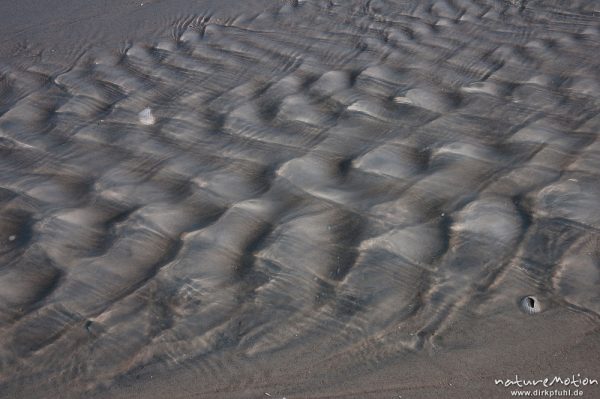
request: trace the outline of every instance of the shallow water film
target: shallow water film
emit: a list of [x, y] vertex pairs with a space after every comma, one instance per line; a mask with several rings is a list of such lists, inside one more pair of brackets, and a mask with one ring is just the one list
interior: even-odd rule
[[[600, 223], [600, 3], [593, 1], [398, 0], [346, 1], [306, 0], [249, 4], [215, 3], [182, 16], [178, 9], [146, 22], [148, 33], [140, 39], [126, 30], [114, 46], [74, 34], [66, 52], [53, 55], [52, 44], [31, 40], [15, 51], [2, 47], [0, 67], [0, 397], [279, 398], [359, 398], [510, 397], [510, 389], [494, 383], [495, 378], [600, 377]], [[600, 394], [597, 384], [581, 387], [587, 398]], [[96, 32], [118, 35], [108, 27], [89, 26]]]

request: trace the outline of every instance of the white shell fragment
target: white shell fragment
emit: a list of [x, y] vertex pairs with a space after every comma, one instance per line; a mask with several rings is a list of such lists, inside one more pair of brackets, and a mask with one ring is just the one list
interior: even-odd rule
[[156, 117], [152, 114], [152, 110], [150, 108], [146, 108], [143, 110], [138, 114], [140, 123], [144, 125], [153, 125], [156, 121]]
[[541, 309], [540, 302], [536, 297], [532, 296], [526, 296], [521, 299], [520, 304], [521, 309], [526, 313], [531, 315], [536, 314], [541, 312]]

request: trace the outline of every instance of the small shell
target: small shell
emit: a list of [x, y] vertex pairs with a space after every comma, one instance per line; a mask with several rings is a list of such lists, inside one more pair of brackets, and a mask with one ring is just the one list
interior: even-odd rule
[[520, 306], [521, 310], [528, 314], [532, 315], [535, 314], [540, 313], [542, 309], [541, 308], [540, 302], [536, 297], [532, 296], [524, 296], [520, 301]]
[[145, 109], [141, 111], [138, 115], [140, 123], [144, 125], [153, 125], [156, 121], [156, 119], [152, 113], [151, 109], [149, 108], [145, 108]]

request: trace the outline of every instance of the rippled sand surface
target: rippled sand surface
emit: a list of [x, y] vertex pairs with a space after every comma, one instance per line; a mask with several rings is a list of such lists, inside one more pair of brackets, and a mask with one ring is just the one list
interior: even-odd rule
[[[596, 1], [336, 1], [304, 0], [238, 9], [234, 6], [164, 20], [168, 32], [114, 46], [80, 46], [62, 60], [45, 52], [29, 57], [4, 53], [0, 72], [0, 397], [175, 397], [221, 398], [280, 397], [509, 397], [492, 381], [522, 372], [536, 378], [561, 372], [599, 378], [600, 328], [600, 7]], [[529, 310], [525, 296], [535, 297]]]

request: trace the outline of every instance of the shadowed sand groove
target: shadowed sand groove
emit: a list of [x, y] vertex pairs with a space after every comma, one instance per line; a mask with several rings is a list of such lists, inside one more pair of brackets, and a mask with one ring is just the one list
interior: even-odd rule
[[599, 10], [593, 1], [564, 2], [469, 0], [435, 1], [304, 1], [280, 2], [273, 8], [182, 16], [171, 26], [171, 37], [132, 42], [123, 47], [100, 50], [82, 47], [74, 61], [3, 62], [0, 66], [0, 389], [9, 396], [44, 397], [31, 386], [68, 387], [64, 395], [126, 395], [129, 384], [182, 369], [204, 378], [189, 394], [199, 397], [260, 397], [266, 390], [264, 381], [276, 381], [274, 391], [292, 397], [334, 397], [329, 387], [320, 392], [316, 381], [327, 380], [341, 397], [383, 397], [375, 385], [349, 393], [339, 388], [343, 368], [363, 377], [401, 360], [416, 363], [437, 353], [485, 345], [484, 338], [494, 341], [493, 329], [549, 324], [557, 314], [575, 323], [565, 339], [597, 334], [600, 323], [600, 103]]

